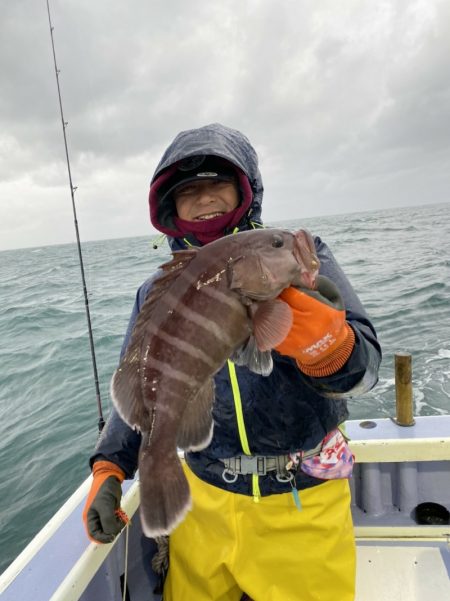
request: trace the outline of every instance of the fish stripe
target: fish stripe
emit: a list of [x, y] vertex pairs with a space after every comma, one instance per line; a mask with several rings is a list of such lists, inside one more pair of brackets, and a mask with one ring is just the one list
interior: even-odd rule
[[[173, 336], [167, 333], [161, 328], [159, 328], [150, 322], [146, 323], [146, 332], [151, 332], [154, 336], [184, 352], [189, 355], [198, 359], [211, 367], [215, 367], [216, 363], [212, 358], [201, 349], [196, 346], [177, 336]], [[146, 361], [148, 357], [144, 356], [143, 360]]]
[[242, 306], [241, 302], [234, 297], [218, 289], [211, 286], [205, 286], [200, 290], [205, 294], [216, 301], [233, 309]]
[[[228, 347], [232, 347], [235, 341], [227, 334], [227, 332], [214, 321], [200, 314], [196, 311], [191, 309], [181, 302], [179, 298], [175, 297], [172, 293], [167, 292], [161, 300], [161, 303], [165, 302], [170, 309], [177, 313], [183, 318], [193, 323], [215, 337], [221, 344], [224, 344]], [[175, 318], [174, 313], [171, 318]]]
[[199, 384], [200, 382], [190, 375], [183, 372], [174, 368], [165, 362], [161, 361], [151, 356], [147, 363], [148, 367], [162, 374], [170, 379], [176, 380], [184, 383], [190, 386], [194, 386]]
[[188, 270], [187, 269], [179, 273], [179, 277], [184, 279], [196, 288], [196, 290], [200, 290], [208, 296], [221, 303], [229, 306], [234, 309], [240, 302], [235, 298], [213, 286], [210, 284], [216, 283], [221, 279], [226, 270], [219, 271], [214, 275], [210, 277], [205, 281], [199, 279]]

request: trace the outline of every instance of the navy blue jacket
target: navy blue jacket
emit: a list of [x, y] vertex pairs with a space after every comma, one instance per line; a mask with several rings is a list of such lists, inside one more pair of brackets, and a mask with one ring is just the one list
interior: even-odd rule
[[[375, 331], [348, 280], [325, 243], [315, 236], [317, 252], [321, 263], [320, 272], [335, 282], [344, 300], [347, 321], [355, 332], [355, 347], [349, 359], [342, 369], [331, 376], [313, 379], [301, 373], [294, 360], [273, 351], [274, 370], [266, 378], [250, 372], [246, 367], [236, 367], [249, 446], [252, 454], [273, 456], [316, 447], [326, 434], [348, 418], [346, 399], [370, 390], [376, 383], [381, 354]], [[190, 132], [182, 132], [169, 147], [158, 166], [152, 181], [166, 168], [182, 158], [200, 154], [214, 154], [227, 159], [245, 172], [251, 184], [254, 195], [252, 208], [239, 225], [239, 229], [246, 230], [260, 222], [261, 203], [263, 189], [255, 152], [246, 138], [241, 133], [216, 124]], [[240, 476], [234, 484], [228, 484], [222, 477], [224, 466], [219, 460], [244, 453], [240, 442], [228, 368], [226, 364], [215, 376], [214, 431], [213, 439], [207, 448], [199, 452], [187, 454], [186, 459], [192, 470], [202, 479], [222, 488], [243, 494], [252, 494], [251, 476]], [[134, 476], [141, 436], [128, 427], [113, 408], [90, 462], [100, 458], [114, 462], [122, 468], [129, 479]], [[128, 343], [136, 317], [148, 293], [154, 278], [150, 278], [139, 288], [122, 350], [123, 355]], [[274, 472], [260, 478], [259, 484], [262, 495], [290, 491], [290, 484], [277, 482]], [[297, 488], [301, 489], [324, 482], [298, 472], [296, 478]], [[183, 239], [168, 239], [173, 250], [185, 247]]]

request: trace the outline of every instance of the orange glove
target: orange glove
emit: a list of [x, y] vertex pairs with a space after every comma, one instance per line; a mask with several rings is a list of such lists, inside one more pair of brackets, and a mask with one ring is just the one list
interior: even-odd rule
[[115, 463], [100, 460], [95, 462], [93, 466], [93, 482], [87, 498], [83, 513], [83, 519], [88, 536], [91, 541], [98, 543], [110, 543], [123, 528], [129, 520], [125, 513], [120, 507], [120, 503], [122, 495], [121, 484], [125, 477], [125, 473]]
[[355, 338], [354, 332], [347, 322], [342, 298], [334, 283], [324, 276], [317, 276], [317, 290], [301, 290], [291, 287], [284, 290], [279, 297], [289, 305], [293, 314], [293, 324], [290, 331], [284, 341], [275, 348], [279, 353], [295, 358], [301, 371], [307, 375], [314, 377], [322, 377], [330, 375], [338, 371], [346, 362], [350, 356], [354, 346]]

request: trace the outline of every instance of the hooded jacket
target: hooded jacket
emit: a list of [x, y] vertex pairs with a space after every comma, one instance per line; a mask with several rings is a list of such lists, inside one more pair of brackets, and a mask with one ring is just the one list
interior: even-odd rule
[[[347, 363], [335, 374], [322, 378], [308, 377], [299, 370], [294, 360], [273, 351], [273, 372], [264, 378], [250, 371], [245, 367], [236, 366], [236, 370], [248, 443], [252, 455], [281, 455], [315, 448], [325, 436], [348, 418], [347, 398], [369, 391], [376, 383], [381, 354], [375, 331], [351, 285], [326, 244], [316, 235], [315, 244], [320, 263], [320, 273], [334, 281], [342, 295], [346, 309], [346, 319], [355, 332], [355, 346]], [[244, 173], [251, 187], [252, 199], [248, 210], [242, 217], [236, 229], [243, 230], [261, 226], [261, 208], [263, 189], [256, 153], [247, 138], [237, 131], [218, 124], [212, 124], [198, 129], [181, 132], [164, 153], [152, 179], [150, 191], [150, 207], [153, 224], [163, 231], [167, 225], [158, 221], [158, 198], [158, 188], [166, 173], [176, 163], [189, 157], [213, 155], [227, 160]], [[197, 476], [209, 483], [230, 491], [251, 495], [253, 491], [251, 475], [240, 475], [235, 482], [228, 482], [223, 478], [224, 464], [219, 460], [243, 454], [228, 366], [226, 365], [215, 375], [215, 399], [213, 407], [214, 433], [210, 445], [203, 451], [186, 453], [186, 461]], [[108, 419], [91, 460], [104, 459], [114, 462], [122, 468], [128, 478], [132, 478], [136, 470], [141, 436], [121, 420], [114, 408]], [[122, 356], [127, 347], [136, 318], [157, 274], [139, 288], [122, 349]], [[274, 471], [259, 477], [259, 489], [262, 495], [291, 491], [291, 483], [278, 481]], [[324, 482], [298, 471], [295, 480], [298, 489], [304, 489]], [[169, 243], [173, 251], [183, 249], [190, 244], [199, 245], [193, 236], [182, 238], [170, 236]]]

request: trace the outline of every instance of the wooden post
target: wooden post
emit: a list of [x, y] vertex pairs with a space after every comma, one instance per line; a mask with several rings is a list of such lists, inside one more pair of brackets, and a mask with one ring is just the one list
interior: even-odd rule
[[412, 378], [412, 359], [410, 353], [400, 352], [395, 354], [395, 379], [396, 401], [396, 423], [401, 426], [412, 426], [415, 422], [413, 415], [413, 401]]

